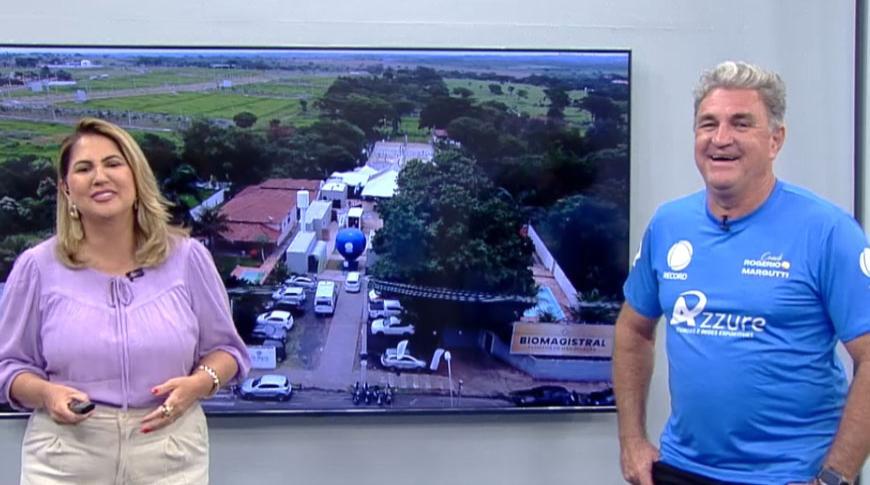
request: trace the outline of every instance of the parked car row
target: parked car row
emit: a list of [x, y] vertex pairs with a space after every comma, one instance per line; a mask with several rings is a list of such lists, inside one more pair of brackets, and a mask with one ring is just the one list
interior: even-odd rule
[[247, 400], [262, 399], [270, 399], [284, 401], [290, 399], [293, 391], [292, 386], [287, 376], [276, 374], [268, 374], [258, 377], [250, 378], [246, 379], [240, 387], [238, 393], [240, 397]]
[[407, 322], [396, 316], [390, 316], [383, 318], [377, 318], [371, 322], [371, 331], [372, 335], [394, 335], [398, 336], [413, 335], [415, 331], [415, 326], [411, 323]]
[[307, 298], [304, 288], [293, 286], [283, 286], [276, 289], [272, 294], [272, 298], [276, 304], [299, 308], [303, 308], [307, 299]]

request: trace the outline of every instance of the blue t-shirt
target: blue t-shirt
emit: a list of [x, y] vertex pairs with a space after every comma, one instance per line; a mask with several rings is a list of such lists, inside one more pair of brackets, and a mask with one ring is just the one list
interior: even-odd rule
[[837, 339], [847, 342], [870, 331], [870, 248], [861, 228], [849, 214], [803, 189], [778, 181], [768, 200], [751, 214], [723, 225], [708, 210], [704, 190], [662, 206], [650, 222], [624, 288], [627, 303], [639, 313], [654, 319], [664, 314], [672, 411], [660, 441], [663, 461], [689, 471], [728, 481], [758, 484], [771, 484], [810, 480], [818, 471], [835, 435], [848, 389], [844, 370], [834, 351]]

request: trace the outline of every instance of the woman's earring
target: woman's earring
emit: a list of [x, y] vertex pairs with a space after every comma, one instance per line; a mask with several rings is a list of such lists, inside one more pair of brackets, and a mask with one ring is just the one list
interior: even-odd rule
[[134, 211], [138, 211], [139, 209], [139, 202], [138, 198], [134, 200], [133, 207], [132, 207]]
[[80, 215], [77, 206], [73, 203], [72, 202], [69, 208], [69, 216], [73, 219], [79, 219]]

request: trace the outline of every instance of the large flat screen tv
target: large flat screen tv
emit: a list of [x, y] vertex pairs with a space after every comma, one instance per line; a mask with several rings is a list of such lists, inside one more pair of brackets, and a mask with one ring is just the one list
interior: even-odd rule
[[60, 141], [81, 116], [106, 118], [133, 133], [151, 162], [177, 223], [186, 225], [210, 250], [228, 289], [237, 328], [247, 343], [256, 367], [248, 381], [223, 391], [204, 404], [211, 414], [368, 412], [372, 413], [589, 411], [612, 410], [611, 361], [613, 327], [627, 270], [629, 221], [630, 52], [605, 50], [544, 51], [392, 49], [182, 48], [68, 46], [4, 46], [0, 52], [0, 280], [5, 280], [18, 253], [53, 233], [55, 186], [53, 167]]

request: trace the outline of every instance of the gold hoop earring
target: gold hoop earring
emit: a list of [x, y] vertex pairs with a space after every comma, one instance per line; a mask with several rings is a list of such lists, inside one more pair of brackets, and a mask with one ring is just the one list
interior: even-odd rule
[[80, 215], [79, 211], [75, 203], [71, 203], [69, 210], [69, 216], [73, 219], [79, 219]]

